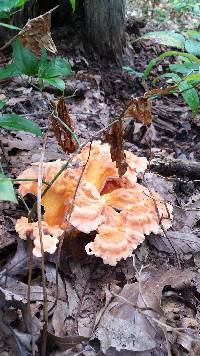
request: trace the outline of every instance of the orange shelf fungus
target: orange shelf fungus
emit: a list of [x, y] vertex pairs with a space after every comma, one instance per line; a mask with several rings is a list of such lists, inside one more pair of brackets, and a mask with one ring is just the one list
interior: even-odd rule
[[87, 254], [92, 254], [103, 259], [104, 264], [109, 264], [115, 266], [117, 262], [128, 257], [132, 255], [133, 250], [135, 250], [138, 245], [144, 241], [145, 237], [140, 232], [132, 230], [126, 227], [125, 219], [123, 219], [122, 215], [117, 212], [112, 208], [107, 205], [103, 211], [104, 221], [98, 228], [98, 233], [96, 236], [94, 241], [87, 244], [86, 249]]
[[[111, 160], [110, 148], [109, 144], [102, 144], [97, 140], [84, 146], [82, 150], [73, 160], [73, 165], [63, 171], [58, 178], [52, 185], [42, 199], [42, 204], [45, 210], [42, 224], [44, 252], [54, 253], [60, 236], [65, 228], [72, 226], [81, 232], [88, 234], [93, 231], [97, 232], [95, 239], [84, 247], [87, 253], [102, 258], [104, 263], [115, 266], [117, 262], [130, 256], [137, 247], [150, 233], [161, 234], [163, 229], [170, 229], [172, 216], [172, 206], [164, 202], [158, 193], [137, 183], [137, 174], [145, 171], [148, 163], [147, 158], [135, 156], [132, 152], [125, 151], [128, 168], [125, 174], [120, 178], [115, 163]], [[27, 218], [22, 218], [17, 221], [16, 228], [20, 238], [24, 239], [30, 236], [34, 242], [34, 248], [33, 253], [37, 256], [41, 256], [38, 223], [28, 224]], [[66, 162], [58, 161], [44, 163], [43, 172], [43, 181], [50, 181]], [[19, 189], [22, 195], [29, 193], [37, 195], [37, 181], [33, 182], [21, 182]], [[36, 163], [22, 173], [18, 178], [38, 178], [38, 164]], [[45, 183], [41, 189], [45, 190]]]
[[76, 197], [74, 206], [69, 222], [80, 231], [81, 231], [87, 234], [97, 229], [99, 225], [103, 222], [104, 218], [102, 214], [102, 211], [105, 205], [105, 201], [103, 197], [101, 197], [95, 186], [90, 183], [83, 183], [79, 188]]
[[[20, 238], [25, 240], [29, 238], [33, 240], [34, 244], [33, 254], [37, 257], [41, 257], [42, 256], [41, 251], [40, 238], [39, 231], [38, 222], [30, 223], [28, 223], [28, 219], [22, 216], [19, 220], [18, 218], [15, 228]], [[63, 231], [58, 227], [56, 226], [52, 227], [43, 221], [42, 222], [42, 236], [43, 246], [44, 252], [48, 252], [48, 253], [52, 254], [56, 251], [59, 240], [58, 238], [62, 235]]]

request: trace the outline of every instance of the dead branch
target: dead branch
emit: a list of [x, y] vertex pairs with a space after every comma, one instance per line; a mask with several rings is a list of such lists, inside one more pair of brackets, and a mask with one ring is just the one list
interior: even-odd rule
[[167, 177], [170, 176], [174, 176], [192, 179], [190, 180], [200, 179], [200, 164], [199, 162], [186, 160], [176, 159], [163, 157], [159, 157], [154, 159], [150, 161], [150, 169], [155, 172]]

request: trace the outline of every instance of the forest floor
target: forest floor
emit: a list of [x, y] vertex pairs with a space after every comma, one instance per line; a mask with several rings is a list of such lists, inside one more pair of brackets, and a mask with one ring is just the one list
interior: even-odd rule
[[[200, 355], [200, 275], [199, 271], [200, 265], [200, 180], [174, 176], [164, 177], [148, 170], [144, 182], [160, 193], [163, 198], [174, 206], [173, 227], [168, 231], [167, 236], [156, 236], [152, 234], [136, 250], [134, 256], [118, 263], [116, 267], [104, 265], [101, 259], [80, 255], [78, 243], [72, 257], [70, 253], [61, 256], [58, 284], [59, 288], [59, 298], [55, 307], [56, 279], [55, 255], [46, 257], [45, 267], [48, 307], [50, 311], [48, 331], [49, 336], [48, 355], [76, 355], [93, 356], [97, 355], [118, 356], [139, 355], [143, 356]], [[73, 75], [65, 80], [66, 85], [65, 98], [74, 123], [75, 131], [82, 143], [120, 114], [130, 98], [144, 95], [144, 89], [139, 79], [112, 65], [102, 66], [88, 57], [80, 40], [65, 26], [52, 33], [60, 55], [68, 58], [72, 66]], [[26, 213], [23, 203], [17, 205], [5, 202], [0, 207], [0, 253], [2, 270], [7, 271], [7, 280], [1, 274], [0, 289], [1, 298], [0, 319], [0, 355], [11, 355], [10, 347], [14, 345], [20, 355], [29, 355], [31, 348], [31, 335], [26, 331], [24, 319], [28, 320], [28, 313], [26, 308], [28, 284], [28, 255], [26, 242], [19, 241], [15, 229], [15, 221]], [[129, 119], [125, 127], [124, 144], [125, 148], [140, 156], [144, 156], [151, 160], [155, 157], [169, 157], [186, 161], [199, 161], [200, 123], [200, 113], [193, 119], [190, 110], [177, 95], [170, 95], [152, 101], [152, 124], [145, 134], [142, 126]], [[58, 145], [51, 128], [49, 103], [59, 96], [59, 92], [51, 87], [46, 87], [42, 93], [19, 77], [2, 82], [0, 90], [0, 99], [9, 98], [4, 112], [13, 112], [33, 119], [47, 135], [47, 142], [45, 152], [45, 161], [67, 158]], [[32, 163], [39, 161], [43, 139], [23, 132], [1, 130], [1, 160], [5, 173], [14, 178]], [[42, 325], [43, 296], [40, 263], [40, 259], [34, 259], [33, 266], [31, 297], [31, 309], [33, 317], [35, 343], [39, 344], [39, 337]], [[141, 73], [149, 61], [163, 51], [162, 47], [148, 42], [135, 42], [134, 47], [134, 70]], [[0, 61], [2, 65], [8, 61], [10, 56], [0, 53]], [[151, 308], [147, 313], [141, 313], [142, 307]], [[134, 42], [135, 34], [130, 32], [130, 41]], [[160, 72], [165, 68], [166, 62], [158, 67]], [[105, 137], [98, 137], [105, 142]], [[120, 292], [121, 298], [115, 295]]]

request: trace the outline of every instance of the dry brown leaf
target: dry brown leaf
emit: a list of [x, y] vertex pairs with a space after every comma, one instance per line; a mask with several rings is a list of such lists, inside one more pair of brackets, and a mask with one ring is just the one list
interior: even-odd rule
[[21, 31], [20, 31], [18, 36], [22, 43], [24, 47], [28, 48], [39, 57], [40, 57], [41, 53], [41, 49], [44, 48], [49, 51], [53, 53], [56, 53], [57, 51], [56, 47], [51, 36], [51, 13], [58, 7], [56, 7], [47, 12], [44, 14], [32, 19], [28, 21]]
[[[164, 345], [163, 340], [163, 336], [161, 330], [151, 317], [158, 319], [164, 314], [161, 305], [162, 291], [165, 286], [170, 286], [175, 289], [181, 289], [191, 284], [191, 280], [195, 278], [195, 273], [188, 268], [183, 271], [176, 268], [167, 269], [161, 268], [159, 270], [151, 269], [141, 274], [139, 282], [125, 285], [120, 293], [113, 299], [104, 312], [94, 332], [93, 338], [98, 338], [101, 344], [101, 348], [104, 353], [111, 347], [116, 349], [121, 355], [121, 350], [140, 351], [142, 355], [145, 351], [154, 349], [158, 345]], [[166, 350], [163, 350], [163, 355]]]
[[129, 117], [133, 117], [135, 118], [137, 122], [142, 123], [145, 125], [149, 125], [152, 123], [151, 106], [150, 97], [154, 95], [165, 95], [169, 94], [178, 87], [176, 86], [178, 85], [172, 85], [174, 86], [169, 86], [165, 88], [157, 88], [146, 92], [143, 96], [135, 98], [131, 100], [130, 101], [127, 109], [124, 116]]
[[127, 169], [126, 156], [123, 147], [123, 124], [122, 120], [118, 120], [117, 122], [112, 125], [111, 133], [108, 133], [106, 136], [107, 140], [109, 143], [111, 147], [110, 149], [111, 155], [112, 160], [116, 162], [116, 167], [117, 165], [119, 175], [120, 177], [124, 175], [126, 173]]
[[[51, 120], [54, 133], [58, 143], [60, 145], [64, 152], [68, 152], [71, 153], [75, 151], [77, 146], [77, 145], [71, 133], [64, 125], [68, 125], [67, 126], [70, 130], [74, 131], [72, 120], [69, 114], [69, 112], [66, 104], [63, 97], [62, 97], [57, 101], [53, 102], [54, 111], [51, 117]], [[58, 119], [59, 119], [65, 124], [63, 125], [61, 124]]]
[[169, 94], [178, 87], [176, 86], [178, 85], [174, 85], [172, 86], [168, 86], [165, 88], [156, 88], [149, 91], [145, 93], [144, 97], [146, 98], [151, 96], [154, 95], [165, 95]]
[[142, 123], [145, 125], [150, 125], [152, 121], [151, 108], [150, 102], [148, 98], [144, 96], [136, 98], [135, 98], [130, 101], [128, 107], [126, 111], [125, 116], [129, 117], [133, 117], [135, 118], [137, 122]]

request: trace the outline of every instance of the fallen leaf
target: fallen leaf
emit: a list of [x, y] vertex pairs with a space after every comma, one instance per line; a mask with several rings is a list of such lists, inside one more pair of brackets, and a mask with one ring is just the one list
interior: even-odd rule
[[64, 326], [65, 320], [69, 314], [68, 311], [68, 307], [67, 302], [63, 302], [65, 301], [58, 300], [56, 306], [52, 319], [52, 324], [55, 334], [55, 336], [59, 336], [63, 337], [64, 335]]
[[58, 347], [61, 351], [64, 351], [72, 348], [76, 346], [77, 345], [81, 344], [83, 342], [88, 340], [89, 339], [78, 335], [74, 335], [63, 337], [56, 336], [49, 332], [48, 333], [48, 334], [50, 338]]
[[[56, 276], [56, 268], [54, 264], [50, 263], [45, 263], [45, 272], [47, 280], [51, 285], [51, 289], [55, 291], [55, 294], [57, 289], [56, 285], [57, 283]], [[61, 278], [59, 272], [58, 274], [58, 298], [64, 301], [66, 300], [66, 292], [64, 284]]]
[[73, 287], [69, 281], [65, 280], [65, 284], [66, 288], [68, 303], [68, 310], [69, 316], [71, 316], [75, 315], [78, 309], [80, 301], [75, 289]]
[[[0, 339], [6, 340], [6, 344], [10, 346], [12, 350], [13, 355], [17, 355], [22, 356], [27, 354], [18, 337], [15, 333], [13, 329], [10, 324], [6, 321], [5, 316], [5, 310], [4, 312], [1, 308], [0, 311]], [[5, 352], [1, 352], [2, 354]]]
[[[9, 276], [13, 276], [18, 274], [23, 275], [27, 275], [29, 268], [29, 255], [28, 255], [26, 242], [20, 239], [18, 239], [17, 251], [10, 261], [6, 264], [0, 274], [0, 279], [4, 274], [8, 274]], [[40, 266], [40, 262], [37, 258], [33, 257], [33, 261], [32, 268], [34, 269]]]
[[7, 103], [8, 106], [14, 106], [19, 103], [24, 102], [28, 99], [27, 98], [24, 94], [24, 97], [23, 95], [19, 97], [15, 97], [15, 98], [13, 97], [8, 100]]
[[[94, 333], [93, 338], [98, 338], [101, 343], [101, 348], [104, 353], [112, 347], [119, 351], [123, 350], [138, 351], [143, 352], [154, 349], [159, 342], [162, 334], [157, 324], [152, 320], [152, 316], [158, 320], [163, 314], [160, 303], [161, 303], [162, 291], [166, 285], [175, 288], [181, 288], [189, 283], [195, 277], [195, 273], [189, 270], [182, 271], [175, 268], [167, 270], [162, 269], [158, 270], [152, 270], [148, 272], [142, 273], [140, 282], [125, 285], [122, 290], [109, 305], [102, 317]], [[141, 314], [138, 308], [151, 308], [151, 311], [147, 310]]]
[[159, 238], [155, 235], [148, 238], [149, 243], [152, 245], [159, 251], [170, 253], [174, 253], [175, 249], [179, 254], [183, 256], [186, 254], [191, 253], [195, 253], [200, 251], [200, 240], [199, 236], [193, 233], [188, 232], [170, 231], [168, 232], [167, 233], [167, 237], [165, 236], [159, 236]]
[[144, 180], [143, 180], [146, 186], [152, 188], [160, 194], [163, 199], [167, 202], [170, 202], [171, 204], [175, 204], [176, 198], [176, 196], [174, 190], [174, 182], [166, 179], [163, 177], [155, 173], [151, 172], [145, 172], [144, 176]]
[[182, 207], [175, 206], [173, 209], [173, 230], [168, 231], [162, 236], [158, 239], [155, 235], [148, 237], [149, 243], [153, 245], [159, 251], [169, 253], [173, 253], [176, 251], [182, 259], [186, 254], [192, 253], [196, 253], [200, 251], [200, 237], [199, 229], [197, 225], [198, 221], [200, 221], [200, 213], [199, 209], [200, 199], [198, 198], [197, 200], [191, 203], [186, 204]]
[[[0, 290], [3, 295], [4, 295], [6, 300], [9, 301], [16, 300], [14, 301], [19, 301], [25, 304], [27, 303], [28, 287], [29, 286], [24, 283], [19, 281], [19, 280], [6, 276], [1, 276], [0, 281]], [[36, 285], [31, 287], [30, 300], [33, 301], [43, 301], [43, 290], [41, 286]], [[49, 289], [47, 292], [47, 297], [48, 301], [53, 302], [55, 301], [55, 299], [52, 294], [51, 296], [51, 292]]]

